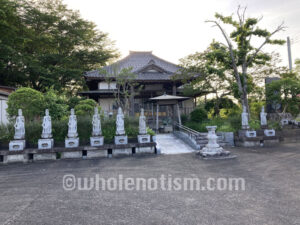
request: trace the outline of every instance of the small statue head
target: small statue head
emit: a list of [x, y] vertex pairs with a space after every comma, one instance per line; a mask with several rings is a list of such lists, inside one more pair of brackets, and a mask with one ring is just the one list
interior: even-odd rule
[[45, 111], [45, 115], [48, 116], [49, 116], [49, 109], [46, 109]]
[[75, 113], [73, 107], [71, 110], [71, 115], [74, 115]]
[[98, 108], [97, 105], [94, 109], [94, 114], [98, 114]]
[[18, 116], [22, 116], [22, 109], [18, 109]]
[[144, 110], [145, 109], [141, 108], [141, 116], [144, 116]]
[[120, 106], [118, 109], [118, 114], [123, 114], [122, 109]]

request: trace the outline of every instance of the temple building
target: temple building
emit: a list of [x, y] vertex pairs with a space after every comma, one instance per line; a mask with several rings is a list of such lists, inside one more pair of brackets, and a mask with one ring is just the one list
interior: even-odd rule
[[8, 115], [6, 111], [7, 107], [8, 96], [17, 89], [13, 87], [1, 86], [0, 87], [0, 125], [3, 124], [8, 124], [9, 122]]
[[[116, 97], [117, 83], [114, 74], [118, 74], [123, 68], [131, 68], [131, 70], [136, 76], [134, 77], [136, 85], [132, 91], [136, 93], [130, 100], [130, 113], [135, 114], [139, 113], [141, 107], [145, 109], [145, 115], [151, 113], [153, 116], [153, 103], [149, 102], [149, 98], [151, 98], [165, 94], [172, 95], [183, 95], [183, 78], [177, 75], [175, 79], [173, 74], [180, 74], [180, 67], [156, 56], [152, 54], [152, 51], [146, 51], [140, 52], [134, 51], [130, 51], [130, 54], [126, 57], [110, 65], [106, 66], [99, 70], [89, 71], [84, 74], [89, 91], [81, 92], [81, 95], [86, 96], [97, 101], [105, 114], [115, 114], [117, 109]], [[194, 109], [196, 96], [189, 96], [189, 99], [180, 103], [180, 108], [181, 114], [188, 114]], [[160, 114], [163, 116], [168, 114], [168, 107], [160, 109]]]

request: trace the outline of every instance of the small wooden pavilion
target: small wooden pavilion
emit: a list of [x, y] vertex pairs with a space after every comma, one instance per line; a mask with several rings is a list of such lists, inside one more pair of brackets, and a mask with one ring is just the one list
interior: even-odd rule
[[189, 97], [185, 97], [172, 95], [163, 94], [163, 95], [151, 98], [148, 100], [156, 104], [156, 132], [158, 132], [159, 126], [159, 110], [160, 106], [173, 106], [173, 121], [177, 120], [175, 115], [177, 111], [178, 122], [181, 126], [181, 115], [179, 106], [179, 102], [189, 99]]

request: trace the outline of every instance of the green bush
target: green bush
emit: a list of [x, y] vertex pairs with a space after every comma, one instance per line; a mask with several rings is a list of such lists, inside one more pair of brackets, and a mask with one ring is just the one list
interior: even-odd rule
[[215, 118], [207, 120], [203, 120], [200, 124], [200, 122], [189, 121], [184, 125], [199, 132], [207, 132], [206, 126], [217, 126], [217, 131], [228, 132], [235, 132], [241, 128], [241, 126], [240, 117], [234, 117], [226, 119], [219, 117], [215, 117]]
[[116, 120], [114, 119], [106, 119], [102, 121], [102, 133], [105, 139], [105, 143], [113, 143], [114, 138], [116, 131]]
[[274, 121], [270, 120], [269, 122], [268, 120], [268, 125], [269, 129], [281, 130], [282, 128], [280, 124], [280, 122], [276, 121]]
[[51, 116], [52, 120], [59, 120], [68, 115], [68, 106], [65, 100], [56, 92], [52, 89], [49, 89], [44, 95], [45, 106], [44, 104], [45, 109], [49, 109], [49, 112]]
[[45, 107], [45, 103], [43, 94], [38, 91], [35, 90], [30, 88], [20, 88], [14, 92], [10, 95], [9, 95], [7, 104], [8, 104], [7, 112], [9, 116], [11, 118], [17, 115], [18, 113], [18, 109], [22, 109], [23, 113], [24, 116], [27, 121], [35, 119], [39, 117], [43, 114]]
[[68, 129], [68, 119], [63, 119], [65, 120], [56, 120], [52, 121], [52, 132], [55, 143], [64, 143], [65, 139], [67, 135]]
[[92, 117], [88, 116], [77, 116], [77, 124], [78, 136], [80, 137], [80, 141], [81, 145], [85, 145], [89, 144], [90, 140], [90, 137], [92, 133]]
[[14, 136], [14, 127], [12, 123], [5, 125], [1, 123], [0, 126], [0, 144], [8, 144], [10, 140], [12, 140]]
[[152, 128], [147, 127], [147, 134], [153, 136], [157, 134], [151, 129]]
[[75, 106], [79, 104], [79, 102], [86, 99], [85, 97], [75, 96], [73, 96], [69, 98], [68, 97], [67, 104], [69, 107], [68, 111], [69, 110], [73, 108], [75, 108]]
[[249, 107], [250, 107], [251, 117], [252, 118], [255, 120], [260, 119], [260, 114], [262, 106], [265, 106], [265, 102], [261, 101], [256, 101], [254, 102], [250, 102]]
[[92, 116], [94, 112], [94, 108], [97, 106], [97, 102], [95, 100], [91, 99], [85, 99], [85, 100], [78, 101], [80, 102], [75, 106], [76, 115], [81, 116]]
[[198, 122], [200, 122], [207, 119], [207, 111], [205, 109], [201, 108], [197, 108], [193, 111], [192, 111], [190, 115], [191, 121]]
[[255, 129], [253, 130], [257, 130], [260, 129], [261, 125], [260, 126], [260, 121], [258, 120], [251, 119], [253, 120], [250, 120], [249, 124], [250, 128]]
[[188, 115], [183, 114], [182, 116], [181, 114], [181, 121], [184, 125], [189, 119]]

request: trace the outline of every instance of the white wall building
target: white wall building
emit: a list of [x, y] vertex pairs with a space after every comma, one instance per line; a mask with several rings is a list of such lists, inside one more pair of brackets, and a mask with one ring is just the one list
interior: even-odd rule
[[15, 91], [15, 88], [3, 86], [0, 86], [0, 124], [7, 124], [9, 122], [8, 117], [8, 115], [6, 111], [7, 107], [8, 96], [14, 91]]

